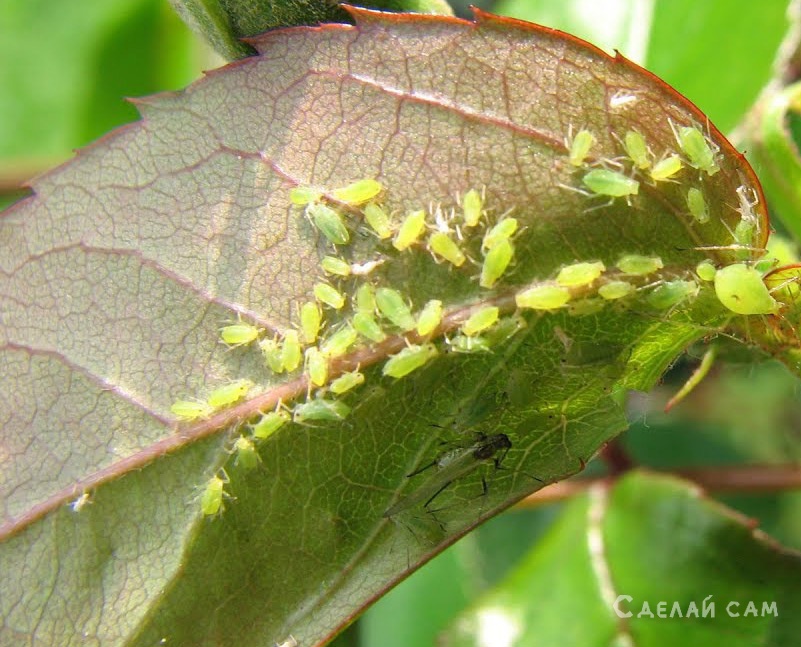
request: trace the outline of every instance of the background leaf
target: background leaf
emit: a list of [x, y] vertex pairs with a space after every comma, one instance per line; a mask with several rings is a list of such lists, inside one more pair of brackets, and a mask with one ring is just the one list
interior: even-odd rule
[[[621, 157], [620, 137], [630, 128], [642, 129], [658, 155], [677, 146], [669, 122], [702, 124], [704, 116], [652, 76], [569, 37], [482, 15], [477, 25], [456, 20], [358, 13], [359, 26], [275, 32], [255, 42], [263, 55], [214, 73], [185, 93], [139, 101], [145, 121], [110, 136], [35, 184], [37, 195], [6, 214], [0, 223], [4, 280], [3, 375], [18, 386], [1, 402], [9, 460], [2, 473], [5, 545], [0, 559], [14, 586], [3, 604], [39, 611], [37, 618], [13, 615], [14, 632], [37, 631], [48, 642], [68, 643], [64, 627], [80, 626], [100, 641], [128, 640], [134, 644], [258, 644], [292, 635], [306, 642], [323, 640], [393, 581], [483, 519], [536, 487], [574, 472], [626, 423], [613, 392], [651, 386], [685, 345], [729, 319], [708, 289], [671, 309], [647, 305], [656, 280], [687, 278], [702, 254], [697, 245], [726, 245], [740, 215], [722, 205], [736, 203], [735, 189], [752, 181], [749, 167], [713, 129], [722, 171], [711, 181], [688, 168], [680, 178], [704, 188], [716, 219], [700, 228], [686, 211], [683, 185], [642, 180], [641, 195], [609, 203], [574, 191], [587, 168], [573, 168], [566, 160], [571, 132], [588, 127], [599, 137], [588, 163]], [[485, 187], [492, 220], [512, 207], [525, 227], [516, 239], [517, 263], [498, 291], [482, 292], [475, 283], [476, 267], [458, 271], [433, 263], [424, 248], [401, 255], [354, 231], [353, 258], [387, 257], [375, 280], [402, 290], [417, 307], [434, 296], [450, 307], [444, 330], [454, 330], [470, 304], [493, 303], [512, 311], [514, 290], [552, 279], [564, 264], [601, 259], [611, 268], [625, 252], [658, 255], [666, 268], [641, 280], [642, 289], [627, 307], [596, 308], [591, 289], [574, 289], [569, 309], [527, 317], [527, 328], [490, 354], [444, 355], [407, 380], [380, 379], [378, 363], [405, 345], [401, 335], [355, 352], [342, 362], [368, 370], [366, 390], [347, 397], [354, 414], [342, 424], [288, 427], [260, 448], [263, 466], [249, 473], [228, 459], [225, 429], [306, 391], [304, 380], [268, 375], [257, 352], [229, 351], [218, 343], [218, 327], [238, 314], [276, 333], [295, 323], [295, 307], [309, 297], [326, 245], [288, 199], [289, 188], [310, 183], [333, 188], [362, 177], [378, 177], [386, 188], [387, 207], [397, 214], [439, 202], [448, 210], [467, 189]], [[406, 475], [443, 455], [442, 440], [471, 447], [474, 431], [508, 434], [512, 447], [501, 471], [478, 466], [437, 499], [436, 516], [419, 504], [388, 520], [383, 511], [431, 481]], [[245, 375], [256, 381], [261, 393], [210, 420], [176, 429], [169, 412], [171, 402]], [[233, 496], [220, 519], [201, 519], [195, 499], [204, 482], [226, 462]], [[29, 561], [32, 550], [48, 553], [58, 546], [57, 561]], [[93, 502], [77, 512], [66, 505], [86, 491]], [[463, 243], [479, 259], [480, 235]], [[29, 582], [51, 582], [46, 592]]]

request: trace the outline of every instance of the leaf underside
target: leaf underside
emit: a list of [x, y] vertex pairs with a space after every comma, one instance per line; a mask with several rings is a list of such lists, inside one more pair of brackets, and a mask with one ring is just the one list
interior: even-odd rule
[[[354, 11], [356, 23], [271, 32], [253, 42], [260, 54], [212, 73], [185, 91], [137, 101], [144, 120], [113, 133], [33, 185], [36, 193], [0, 218], [3, 338], [1, 371], [9, 387], [1, 395], [3, 516], [0, 572], [7, 573], [0, 636], [32, 636], [34, 644], [77, 644], [90, 636], [105, 644], [260, 645], [293, 636], [305, 646], [325, 640], [393, 582], [477, 523], [542, 485], [573, 474], [627, 423], [613, 395], [624, 388], [648, 389], [686, 345], [721, 326], [729, 318], [707, 288], [672, 308], [653, 308], [646, 299], [658, 282], [687, 278], [700, 259], [726, 260], [727, 250], [699, 251], [700, 246], [728, 246], [739, 221], [737, 187], [760, 192], [748, 165], [692, 105], [644, 70], [561, 33], [480, 13], [475, 21]], [[381, 361], [404, 346], [401, 334], [342, 359], [365, 370], [366, 386], [343, 397], [354, 409], [343, 423], [290, 424], [259, 447], [261, 466], [249, 472], [229, 460], [227, 431], [237, 422], [306, 394], [303, 380], [268, 373], [257, 350], [220, 345], [219, 328], [240, 316], [273, 334], [297, 325], [297, 311], [321, 276], [319, 260], [333, 249], [287, 197], [294, 186], [338, 187], [360, 178], [377, 178], [385, 188], [384, 207], [395, 216], [432, 205], [458, 209], [457, 198], [470, 188], [484, 189], [490, 223], [509, 210], [520, 222], [514, 265], [492, 291], [478, 287], [479, 266], [435, 264], [423, 247], [400, 253], [356, 227], [359, 213], [348, 215], [353, 243], [342, 251], [350, 259], [386, 258], [371, 280], [401, 291], [417, 308], [436, 297], [453, 313], [469, 303], [497, 303], [510, 313], [517, 289], [555, 276], [560, 267], [580, 261], [602, 261], [611, 269], [623, 254], [659, 256], [665, 268], [639, 281], [633, 300], [590, 308], [598, 299], [579, 299], [552, 313], [525, 313], [526, 328], [487, 353], [453, 354], [439, 337], [440, 356], [403, 380], [381, 377]], [[610, 201], [576, 192], [589, 167], [627, 168], [620, 139], [632, 128], [645, 135], [655, 160], [678, 149], [671, 124], [698, 126], [720, 150], [714, 177], [686, 165], [673, 183], [640, 178], [639, 195]], [[443, 455], [443, 442], [465, 447], [478, 433], [507, 435], [512, 445], [500, 469], [483, 463], [448, 487], [428, 509], [419, 503], [388, 519], [383, 511], [419, 488], [431, 487], [431, 472], [405, 476]], [[244, 376], [256, 382], [255, 396], [207, 421], [177, 426], [169, 411], [172, 403]], [[203, 484], [225, 463], [230, 496], [220, 517], [202, 518], [197, 499]], [[567, 163], [569, 137], [586, 128], [598, 139], [582, 168]], [[689, 186], [703, 188], [712, 218], [702, 226], [688, 214], [685, 198]], [[757, 246], [763, 245], [768, 226], [759, 203]], [[91, 501], [76, 512], [68, 504], [86, 490]], [[480, 241], [464, 241], [480, 263]], [[339, 287], [349, 295], [359, 282], [348, 278]]]

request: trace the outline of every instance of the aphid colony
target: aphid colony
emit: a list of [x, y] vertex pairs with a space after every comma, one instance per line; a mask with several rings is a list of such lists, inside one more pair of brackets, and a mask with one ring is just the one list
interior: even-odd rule
[[[311, 187], [297, 187], [290, 192], [290, 201], [305, 212], [305, 216], [335, 250], [320, 260], [320, 280], [311, 288], [313, 297], [298, 307], [297, 326], [275, 336], [242, 319], [220, 328], [220, 340], [230, 348], [258, 347], [266, 366], [275, 374], [302, 372], [308, 385], [307, 401], [261, 413], [232, 444], [235, 464], [249, 471], [260, 463], [257, 446], [288, 423], [339, 422], [352, 410], [342, 397], [363, 385], [366, 377], [358, 368], [341, 373], [336, 361], [356, 349], [382, 343], [391, 336], [404, 336], [406, 346], [386, 359], [380, 373], [398, 380], [421, 368], [445, 350], [458, 353], [488, 352], [526, 326], [522, 311], [531, 310], [546, 314], [566, 307], [569, 314], [579, 315], [597, 311], [581, 304], [625, 301], [643, 295], [638, 302], [662, 310], [670, 310], [698, 293], [700, 284], [688, 273], [677, 274], [666, 271], [660, 257], [624, 253], [609, 267], [600, 260], [579, 261], [556, 269], [551, 278], [536, 280], [514, 290], [514, 304], [520, 312], [506, 313], [497, 305], [462, 306], [449, 313], [439, 298], [416, 304], [396, 289], [372, 279], [371, 272], [410, 250], [431, 254], [435, 262], [464, 270], [480, 264], [477, 278], [481, 288], [491, 289], [504, 278], [513, 260], [518, 221], [506, 213], [490, 224], [484, 193], [472, 188], [462, 196], [460, 210], [416, 209], [399, 218], [390, 215], [379, 200], [384, 191], [379, 181], [366, 179], [332, 191]], [[699, 282], [713, 281], [720, 302], [735, 314], [775, 313], [776, 305], [756, 270], [742, 263], [718, 269], [707, 260], [696, 269]], [[684, 156], [670, 155], [655, 163], [642, 135], [631, 130], [622, 142], [638, 172], [647, 170], [654, 181], [670, 178], [686, 164], [712, 175], [716, 170], [715, 151], [695, 128], [680, 128], [675, 132]], [[172, 414], [184, 421], [203, 419], [244, 399], [255, 384], [246, 378], [213, 389], [203, 400], [180, 400], [171, 407]], [[636, 195], [640, 182], [611, 169], [588, 170], [581, 181], [594, 194], [615, 197]], [[359, 214], [361, 226], [377, 237], [387, 252], [381, 259], [350, 263], [335, 252], [338, 246], [348, 245]], [[210, 478], [200, 499], [203, 514], [214, 515], [223, 510], [227, 477], [222, 470]], [[582, 168], [596, 138], [582, 129], [570, 145], [569, 164]], [[700, 190], [689, 189], [687, 205], [696, 221], [710, 218]], [[758, 222], [752, 211], [754, 204], [738, 191], [743, 221]], [[483, 257], [480, 263], [471, 259], [467, 243], [476, 241], [470, 249]]]
[[[664, 150], [661, 157], [656, 158], [644, 135], [636, 130], [628, 130], [622, 137], [616, 136], [624, 156], [611, 159], [592, 158], [592, 148], [598, 140], [591, 131], [583, 129], [566, 140], [568, 163], [583, 173], [580, 180], [582, 188], [567, 187], [594, 197], [598, 196], [613, 199], [623, 197], [628, 199], [639, 194], [641, 184], [645, 182], [652, 185], [677, 179], [683, 175], [685, 183], [695, 182], [683, 194], [687, 214], [700, 225], [710, 223], [710, 210], [700, 181], [704, 175], [713, 177], [719, 170], [719, 147], [696, 125], [679, 126], [668, 120], [677, 146], [675, 151]], [[757, 238], [759, 222], [753, 211], [757, 199], [748, 197], [745, 186], [737, 188], [738, 207], [733, 207], [740, 215], [740, 221], [731, 233], [733, 246], [751, 250]], [[698, 173], [688, 174], [686, 168], [695, 169]]]

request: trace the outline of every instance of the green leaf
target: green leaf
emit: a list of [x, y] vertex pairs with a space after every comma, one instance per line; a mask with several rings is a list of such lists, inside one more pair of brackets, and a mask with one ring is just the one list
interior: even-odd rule
[[[799, 555], [782, 550], [743, 518], [702, 496], [698, 489], [676, 479], [641, 472], [628, 475], [608, 490], [600, 486], [572, 502], [549, 533], [505, 580], [453, 624], [441, 644], [450, 646], [485, 645], [487, 634], [522, 647], [553, 645], [585, 647], [616, 645], [725, 645], [748, 647], [755, 644], [782, 646], [791, 644], [798, 632], [798, 614], [801, 604], [797, 583], [801, 570]], [[703, 610], [712, 603], [714, 612]], [[747, 605], [754, 603], [756, 613]]]
[[[731, 320], [709, 285], [693, 285], [692, 270], [703, 257], [724, 264], [752, 250], [729, 249], [737, 224], [751, 224], [752, 246], [762, 246], [768, 230], [758, 186], [748, 165], [692, 105], [649, 73], [566, 35], [480, 13], [475, 21], [354, 11], [357, 25], [275, 31], [253, 41], [261, 54], [210, 74], [184, 92], [139, 100], [143, 121], [117, 131], [35, 183], [36, 193], [0, 218], [3, 331], [1, 374], [8, 385], [2, 404], [4, 461], [0, 564], [9, 584], [0, 603], [16, 632], [60, 644], [66, 627], [95, 635], [99, 642], [259, 645], [293, 636], [306, 645], [324, 641], [406, 573], [483, 520], [540, 486], [576, 472], [627, 423], [615, 395], [628, 388], [649, 389], [686, 345]], [[299, 323], [297, 313], [323, 279], [349, 300], [342, 311], [326, 309], [325, 337], [352, 317], [352, 297], [367, 279], [323, 277], [320, 259], [336, 252], [354, 264], [381, 260], [368, 280], [401, 293], [417, 313], [429, 300], [442, 300], [445, 315], [430, 341], [385, 324], [386, 341], [362, 344], [331, 362], [328, 379], [359, 366], [367, 383], [337, 399], [326, 420], [286, 424], [260, 445], [257, 465], [229, 454], [238, 435], [263, 412], [305, 399], [309, 381], [300, 373], [271, 374], [258, 347], [220, 344], [220, 328], [242, 320], [260, 329], [264, 345]], [[424, 237], [402, 252], [359, 226], [362, 211], [326, 199], [348, 225], [350, 245], [332, 245], [289, 197], [293, 187], [321, 187], [325, 195], [367, 177], [382, 182], [384, 206], [395, 228], [412, 210], [433, 210], [471, 260], [458, 267], [431, 259]], [[622, 141], [631, 128], [643, 134], [655, 157], [680, 153], [674, 125], [702, 128], [721, 170], [712, 175], [685, 162], [667, 182], [627, 163]], [[176, 400], [203, 398], [236, 379], [255, 383], [245, 399], [205, 420], [179, 423], [169, 411]], [[400, 380], [381, 373], [387, 360], [411, 344], [437, 355]], [[514, 260], [490, 290], [478, 286], [482, 259], [503, 244], [514, 250]], [[475, 309], [497, 306], [505, 324], [472, 337], [458, 331]], [[458, 196], [483, 190], [485, 215], [477, 226], [460, 228]], [[223, 512], [204, 519], [198, 499], [210, 478], [224, 480]], [[711, 218], [699, 224], [685, 205], [688, 186], [704, 190]], [[512, 211], [520, 226], [490, 250], [484, 234]], [[625, 196], [587, 195], [584, 178], [600, 166], [611, 172], [595, 192], [616, 193], [625, 174]], [[634, 289], [614, 302], [597, 297], [599, 285], [625, 279]], [[521, 293], [541, 295], [554, 311], [525, 310], [512, 319]], [[582, 128], [595, 138], [586, 155], [571, 154], [571, 139]], [[740, 194], [757, 198], [743, 207]]]

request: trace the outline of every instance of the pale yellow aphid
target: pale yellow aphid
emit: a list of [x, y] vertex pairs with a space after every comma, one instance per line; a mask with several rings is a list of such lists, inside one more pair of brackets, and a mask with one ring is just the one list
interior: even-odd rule
[[696, 269], [696, 273], [701, 280], [709, 282], [714, 280], [717, 270], [713, 263], [707, 259], [698, 263]]
[[376, 311], [375, 290], [371, 284], [367, 283], [362, 283], [357, 290], [355, 296], [355, 308], [357, 312], [367, 313], [372, 315]]
[[582, 183], [591, 191], [595, 194], [600, 196], [615, 197], [624, 197], [638, 194], [639, 188], [639, 182], [617, 171], [606, 169], [594, 169], [586, 173], [582, 179]]
[[539, 310], [549, 310], [561, 308], [570, 300], [570, 293], [568, 289], [562, 286], [547, 284], [532, 286], [516, 294], [516, 303], [518, 307]]
[[220, 337], [223, 342], [232, 348], [246, 345], [256, 340], [262, 331], [254, 325], [241, 322], [225, 326], [220, 329]]
[[321, 189], [314, 187], [309, 187], [300, 186], [290, 189], [289, 196], [292, 203], [299, 206], [305, 206], [313, 202], [317, 202], [322, 198], [323, 192]]
[[390, 219], [388, 215], [384, 209], [376, 203], [370, 202], [365, 206], [363, 211], [365, 220], [375, 233], [379, 239], [383, 240], [392, 236], [393, 232]]
[[352, 326], [348, 324], [323, 341], [320, 350], [325, 357], [330, 358], [335, 358], [345, 354], [356, 342], [358, 338], [357, 332]]
[[516, 233], [518, 226], [518, 221], [514, 218], [509, 217], [502, 219], [491, 229], [485, 234], [482, 243], [482, 250], [491, 250], [503, 241], [507, 241]]
[[358, 206], [368, 202], [378, 196], [383, 191], [383, 186], [377, 180], [368, 178], [354, 182], [344, 187], [335, 189], [331, 191], [331, 197], [340, 202], [353, 206]]
[[351, 276], [351, 265], [342, 259], [334, 256], [325, 256], [321, 261], [321, 267], [325, 273], [345, 277]]
[[251, 470], [257, 466], [261, 459], [252, 440], [241, 435], [235, 442], [233, 448], [233, 452], [236, 453], [236, 464], [240, 465], [246, 470]]
[[314, 344], [318, 337], [322, 321], [322, 314], [318, 305], [314, 302], [305, 302], [301, 307], [300, 311], [301, 329], [303, 333], [303, 340], [305, 344]]
[[617, 263], [617, 267], [623, 274], [634, 276], [644, 276], [657, 271], [663, 268], [662, 258], [631, 254], [622, 256]]
[[581, 129], [576, 135], [570, 144], [569, 155], [569, 163], [574, 166], [578, 167], [583, 164], [592, 146], [597, 140], [589, 130]]
[[290, 420], [289, 414], [284, 410], [280, 408], [266, 413], [250, 428], [254, 437], [260, 440], [265, 440], [277, 431]]
[[234, 404], [246, 396], [248, 392], [253, 386], [253, 382], [247, 379], [240, 379], [214, 389], [210, 394], [207, 399], [209, 406], [216, 410]]
[[420, 368], [438, 354], [437, 347], [433, 344], [428, 343], [421, 345], [410, 345], [388, 359], [381, 372], [385, 375], [396, 378], [401, 378]]
[[358, 311], [354, 315], [351, 322], [354, 329], [362, 336], [374, 342], [380, 343], [385, 340], [387, 336], [375, 319], [371, 312]]
[[443, 304], [441, 300], [429, 300], [418, 315], [417, 324], [417, 333], [422, 337], [428, 336], [439, 326], [442, 320], [443, 308]]
[[623, 144], [627, 154], [634, 164], [640, 169], [647, 169], [651, 164], [648, 148], [644, 136], [636, 131], [630, 130], [625, 133]]
[[343, 394], [363, 384], [365, 380], [364, 374], [358, 371], [352, 371], [344, 373], [334, 380], [331, 383], [329, 388], [331, 392], [337, 395]]
[[275, 339], [265, 338], [259, 342], [260, 349], [270, 370], [277, 374], [284, 372], [283, 355], [282, 345]]
[[499, 315], [499, 308], [495, 306], [485, 306], [471, 314], [469, 318], [462, 324], [461, 329], [463, 334], [469, 337], [474, 336], [484, 331], [492, 326], [498, 321]]
[[419, 210], [411, 213], [406, 216], [400, 226], [393, 240], [393, 246], [399, 251], [404, 251], [417, 242], [424, 233], [426, 226], [425, 218], [426, 214], [424, 210]]
[[634, 292], [634, 286], [630, 283], [620, 280], [613, 280], [606, 283], [598, 288], [598, 293], [604, 300], [616, 300], [624, 297]]
[[301, 361], [302, 351], [298, 333], [295, 329], [289, 329], [284, 334], [281, 350], [281, 358], [283, 369], [289, 372], [293, 371], [299, 367]]
[[305, 352], [305, 369], [308, 374], [310, 382], [314, 385], [319, 386], [323, 386], [326, 382], [328, 378], [328, 360], [322, 352], [317, 347], [308, 347]]
[[207, 418], [214, 413], [214, 408], [210, 406], [207, 402], [191, 400], [179, 400], [172, 404], [170, 409], [171, 413], [181, 420], [190, 421]]
[[477, 226], [483, 213], [484, 196], [475, 189], [471, 189], [464, 194], [462, 201], [462, 208], [464, 224], [465, 227], [472, 227]]
[[376, 291], [376, 304], [379, 311], [385, 318], [404, 331], [408, 331], [416, 328], [416, 323], [409, 307], [403, 297], [396, 289], [380, 287]]
[[449, 347], [452, 351], [460, 353], [490, 352], [490, 343], [484, 336], [471, 336], [460, 334], [448, 340]]
[[683, 165], [679, 156], [677, 155], [671, 155], [655, 163], [650, 172], [651, 178], [655, 181], [662, 181], [670, 178], [680, 171]]
[[480, 278], [480, 286], [484, 288], [492, 288], [505, 272], [509, 265], [514, 255], [514, 245], [507, 239], [499, 242], [492, 247], [486, 254], [482, 267]]
[[467, 258], [454, 240], [447, 234], [441, 231], [438, 231], [431, 234], [429, 238], [428, 245], [431, 252], [435, 255], [447, 261], [456, 267], [462, 266]]
[[687, 205], [690, 212], [697, 222], [704, 224], [708, 222], [710, 217], [707, 205], [703, 193], [700, 189], [692, 187], [688, 190], [686, 198]]
[[334, 209], [324, 204], [317, 202], [312, 202], [306, 208], [306, 213], [321, 233], [332, 243], [336, 245], [344, 245], [349, 243], [350, 237], [345, 221], [340, 213]]
[[682, 150], [689, 159], [691, 166], [704, 171], [711, 176], [720, 171], [715, 159], [716, 146], [714, 151], [705, 136], [696, 127], [680, 127], [677, 132], [673, 129]]
[[201, 510], [205, 516], [212, 516], [217, 514], [225, 508], [223, 502], [225, 495], [224, 487], [228, 482], [227, 476], [223, 470], [222, 477], [215, 474], [207, 483], [200, 498], [200, 502]]
[[588, 285], [597, 280], [606, 269], [604, 264], [599, 261], [594, 262], [579, 262], [565, 267], [561, 269], [556, 279], [557, 284], [566, 287], [576, 287]]
[[314, 285], [313, 292], [318, 301], [334, 309], [341, 309], [345, 303], [345, 297], [331, 285], [326, 283], [318, 283]]

